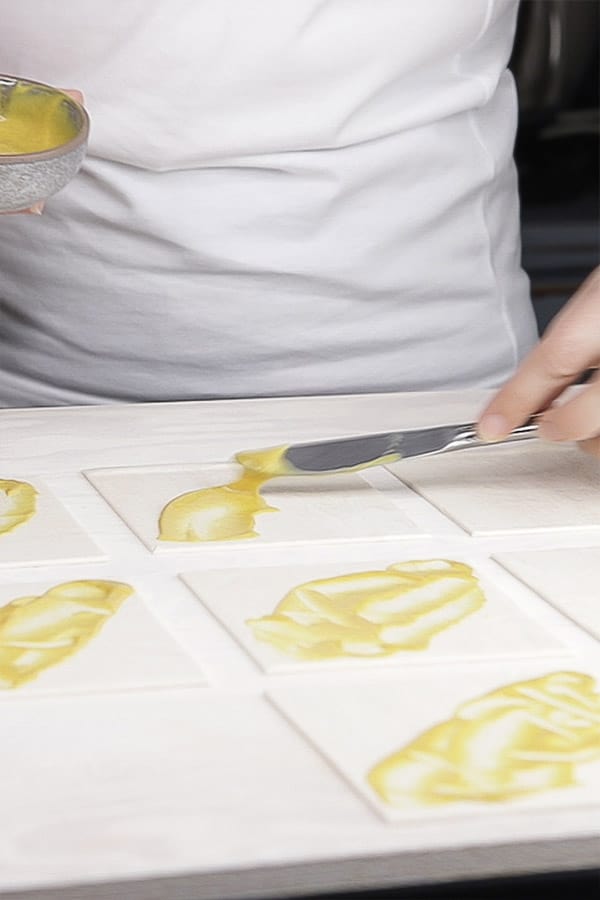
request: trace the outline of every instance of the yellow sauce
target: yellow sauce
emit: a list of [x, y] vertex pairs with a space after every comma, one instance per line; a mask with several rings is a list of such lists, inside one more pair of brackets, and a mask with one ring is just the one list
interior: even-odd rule
[[56, 586], [39, 596], [29, 596], [18, 598], [0, 608], [0, 688], [15, 688], [33, 679], [41, 672], [74, 654], [96, 635], [107, 620], [134, 591], [129, 585], [110, 581], [85, 580], [65, 583]]
[[386, 803], [398, 807], [413, 804], [436, 805], [464, 801], [503, 802], [555, 788], [576, 784], [576, 764], [600, 758], [600, 695], [591, 676], [574, 672], [557, 672], [534, 680], [514, 683], [460, 705], [452, 718], [431, 728], [402, 749], [377, 764], [367, 775], [368, 783]]
[[[243, 451], [235, 455], [235, 460], [243, 468], [239, 478], [225, 485], [188, 492], [173, 499], [162, 510], [159, 521], [159, 540], [192, 542], [238, 540], [258, 537], [255, 527], [255, 514], [278, 511], [266, 503], [260, 493], [261, 488], [269, 481], [278, 477], [308, 474], [295, 468], [284, 458], [289, 445], [254, 451]], [[391, 455], [343, 471], [356, 471], [396, 460], [399, 456]]]
[[43, 151], [63, 145], [75, 137], [78, 130], [77, 123], [72, 115], [72, 107], [65, 95], [42, 86], [25, 84], [17, 84], [4, 89], [0, 83], [0, 155], [22, 154]]
[[271, 644], [287, 655], [304, 660], [324, 660], [339, 657], [383, 657], [403, 651], [415, 651], [427, 649], [432, 637], [479, 609], [486, 599], [472, 570], [465, 564], [443, 560], [425, 560], [394, 564], [383, 570], [359, 572], [304, 583], [291, 590], [277, 606], [273, 614], [246, 622], [257, 639]]
[[159, 521], [159, 541], [185, 541], [183, 542], [238, 540], [256, 537], [255, 514], [278, 511], [266, 503], [260, 492], [263, 485], [274, 477], [293, 473], [292, 467], [287, 466], [283, 457], [288, 447], [284, 446], [256, 452], [242, 452], [236, 455], [236, 460], [242, 467], [241, 477], [227, 484], [186, 493], [170, 501], [162, 510]]
[[36, 502], [37, 492], [30, 483], [20, 481], [0, 479], [0, 535], [8, 533], [32, 518], [36, 511]]

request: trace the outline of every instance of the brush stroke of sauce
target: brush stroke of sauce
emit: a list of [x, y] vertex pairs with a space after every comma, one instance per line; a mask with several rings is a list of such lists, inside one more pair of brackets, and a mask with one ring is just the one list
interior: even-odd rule
[[576, 765], [600, 758], [600, 695], [591, 676], [576, 672], [556, 672], [536, 679], [513, 683], [460, 705], [451, 718], [429, 729], [403, 748], [379, 762], [368, 772], [367, 781], [385, 803], [399, 808], [416, 804], [429, 806], [468, 801], [500, 803], [576, 783]]
[[290, 473], [283, 458], [287, 445], [262, 451], [238, 453], [235, 458], [242, 468], [242, 473], [239, 478], [227, 484], [189, 492], [175, 498], [162, 509], [159, 521], [159, 540], [184, 542], [240, 540], [258, 537], [255, 527], [255, 516], [260, 513], [278, 511], [266, 503], [260, 492], [264, 484], [273, 478]]
[[[173, 499], [162, 510], [159, 520], [159, 541], [193, 542], [239, 540], [256, 538], [255, 515], [279, 511], [264, 501], [260, 491], [266, 483], [277, 477], [302, 475], [306, 477], [308, 473], [298, 470], [285, 459], [289, 444], [276, 447], [254, 451], [244, 451], [236, 454], [235, 459], [242, 469], [241, 477], [227, 484], [188, 492]], [[345, 468], [344, 472], [357, 471], [397, 460], [396, 453], [358, 466]], [[337, 469], [329, 473], [325, 471], [318, 475], [337, 474]]]
[[32, 518], [36, 511], [36, 502], [37, 492], [30, 483], [20, 481], [0, 479], [0, 535], [9, 533]]
[[0, 688], [15, 688], [37, 677], [42, 671], [59, 663], [77, 652], [96, 636], [106, 622], [133, 593], [133, 588], [125, 583], [97, 580], [83, 580], [60, 584], [37, 596], [28, 596], [17, 598], [0, 608]]
[[412, 561], [394, 564], [383, 570], [357, 572], [308, 582], [297, 586], [285, 595], [272, 614], [246, 622], [258, 640], [269, 643], [285, 654], [301, 660], [325, 660], [343, 657], [384, 657], [403, 651], [425, 650], [433, 637], [479, 609], [486, 600], [471, 567], [459, 562], [433, 559]]

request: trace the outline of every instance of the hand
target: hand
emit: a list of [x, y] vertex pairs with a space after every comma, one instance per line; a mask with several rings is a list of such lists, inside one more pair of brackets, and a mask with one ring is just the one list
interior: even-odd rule
[[[0, 215], [19, 215], [26, 214], [41, 215], [44, 207], [44, 201], [41, 201], [26, 209], [14, 211], [0, 212]], [[62, 89], [65, 94], [67, 94], [77, 102], [83, 105], [84, 99], [82, 92], [76, 90]]]
[[[515, 374], [491, 401], [480, 417], [478, 429], [482, 439], [492, 441], [501, 439], [539, 410], [545, 409], [588, 369], [600, 367], [600, 266], [584, 282], [558, 316], [554, 319], [537, 346], [525, 359]], [[539, 431], [542, 438], [552, 441], [577, 441], [585, 451], [600, 458], [600, 371], [597, 371], [577, 395], [561, 405], [553, 406], [544, 413], [540, 421]]]

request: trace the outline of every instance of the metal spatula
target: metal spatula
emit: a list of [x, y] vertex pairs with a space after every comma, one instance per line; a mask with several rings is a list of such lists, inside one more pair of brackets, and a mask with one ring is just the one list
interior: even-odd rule
[[[283, 454], [282, 461], [299, 472], [312, 473], [339, 471], [352, 469], [414, 457], [425, 456], [476, 447], [495, 446], [481, 440], [477, 435], [475, 423], [469, 423], [412, 430], [375, 434], [339, 439], [290, 445]], [[503, 444], [535, 438], [537, 433], [537, 415], [519, 428], [515, 429], [508, 437], [496, 444]]]

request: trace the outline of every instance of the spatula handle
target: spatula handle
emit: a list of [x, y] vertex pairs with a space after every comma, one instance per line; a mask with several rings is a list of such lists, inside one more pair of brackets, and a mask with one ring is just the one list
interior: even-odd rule
[[449, 451], [463, 449], [469, 447], [489, 446], [494, 443], [501, 445], [531, 439], [537, 437], [538, 426], [541, 414], [532, 417], [521, 426], [515, 429], [505, 438], [496, 442], [483, 441], [478, 435], [476, 425], [477, 424], [473, 423], [466, 425], [457, 433], [456, 437], [448, 447], [446, 452]]

